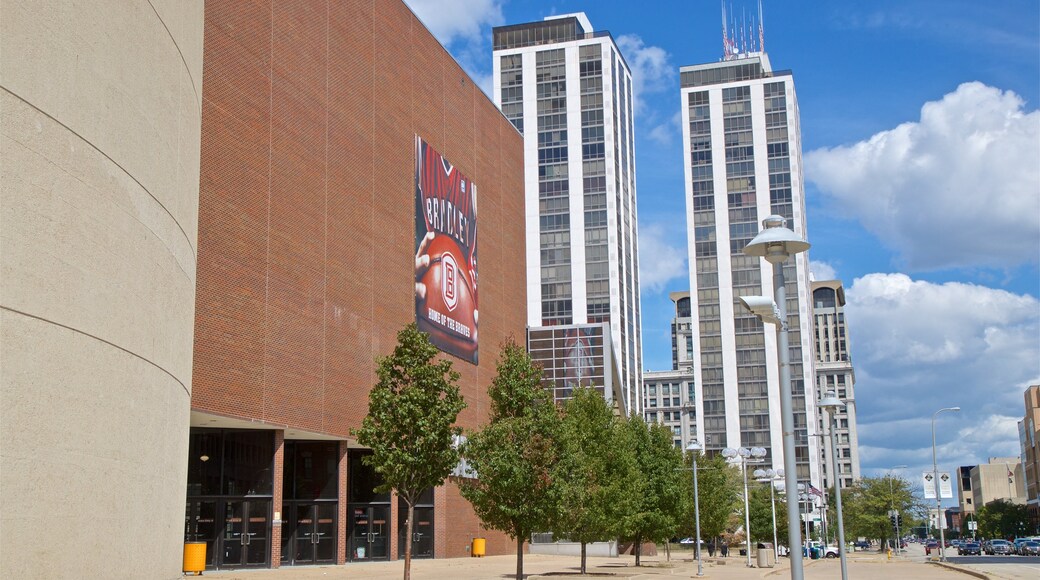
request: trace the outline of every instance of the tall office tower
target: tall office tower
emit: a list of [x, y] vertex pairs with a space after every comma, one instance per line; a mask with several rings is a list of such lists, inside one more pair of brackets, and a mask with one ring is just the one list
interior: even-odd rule
[[[703, 412], [700, 418], [706, 448], [710, 453], [726, 447], [757, 446], [767, 448], [767, 463], [776, 468], [783, 466], [783, 454], [776, 331], [734, 302], [742, 295], [774, 296], [772, 266], [761, 258], [746, 256], [742, 250], [760, 230], [762, 220], [773, 213], [785, 217], [787, 226], [804, 239], [806, 231], [798, 109], [792, 72], [773, 70], [763, 50], [740, 52], [735, 41], [724, 36], [725, 57], [719, 62], [682, 67], [680, 72], [690, 273], [690, 310], [694, 351], [693, 366]], [[807, 417], [816, 417], [814, 392], [805, 388], [814, 382], [807, 254], [801, 252], [784, 263], [790, 331], [790, 354], [798, 479], [818, 482], [818, 438], [809, 436]]]
[[[525, 151], [526, 231], [529, 337], [549, 341], [552, 327], [565, 326], [592, 330], [607, 322], [611, 348], [604, 350], [602, 363], [607, 382], [602, 389], [606, 398], [615, 398], [624, 412], [641, 412], [641, 354], [632, 86], [632, 73], [609, 32], [594, 31], [586, 15], [580, 13], [549, 17], [542, 21], [494, 28], [494, 100], [523, 135]], [[575, 382], [546, 375], [555, 384], [557, 398], [566, 398]]]
[[844, 315], [845, 295], [841, 280], [812, 281], [816, 380], [816, 396], [821, 399], [828, 391], [832, 391], [846, 404], [831, 420], [822, 412], [817, 423], [818, 433], [829, 433], [828, 418], [832, 426], [835, 418], [838, 424], [836, 432], [837, 443], [836, 448], [837, 466], [832, 465], [830, 449], [831, 438], [825, 438], [821, 451], [824, 468], [824, 484], [828, 486], [837, 478], [842, 487], [847, 487], [855, 480], [860, 479], [860, 467], [856, 416], [855, 375], [851, 359]]

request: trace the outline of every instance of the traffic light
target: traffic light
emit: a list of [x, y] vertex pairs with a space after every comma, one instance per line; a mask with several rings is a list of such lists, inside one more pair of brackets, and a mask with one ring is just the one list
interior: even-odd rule
[[898, 527], [902, 527], [902, 518], [901, 513], [897, 513], [895, 519], [897, 528]]
[[898, 524], [898, 514], [893, 513], [889, 515], [891, 524], [894, 529]]

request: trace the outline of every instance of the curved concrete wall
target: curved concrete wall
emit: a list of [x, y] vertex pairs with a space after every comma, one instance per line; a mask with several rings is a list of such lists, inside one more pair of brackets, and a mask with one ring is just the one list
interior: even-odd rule
[[0, 14], [0, 358], [0, 578], [122, 577], [180, 578], [193, 341], [200, 140], [203, 13], [202, 1], [1, 0]]

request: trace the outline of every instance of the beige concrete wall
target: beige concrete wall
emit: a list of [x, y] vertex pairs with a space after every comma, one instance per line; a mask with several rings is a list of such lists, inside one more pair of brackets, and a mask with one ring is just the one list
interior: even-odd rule
[[0, 0], [0, 540], [0, 578], [180, 578], [192, 357], [198, 203], [202, 64], [203, 4], [200, 0]]

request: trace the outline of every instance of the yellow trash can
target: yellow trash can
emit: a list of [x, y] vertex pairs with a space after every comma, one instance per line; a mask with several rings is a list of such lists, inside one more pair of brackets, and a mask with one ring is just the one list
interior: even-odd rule
[[474, 538], [472, 542], [472, 548], [471, 557], [481, 557], [485, 556], [486, 552], [486, 542], [485, 538]]
[[206, 542], [185, 542], [183, 552], [183, 564], [182, 568], [184, 573], [193, 573], [193, 575], [202, 575], [205, 568], [206, 558]]

